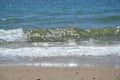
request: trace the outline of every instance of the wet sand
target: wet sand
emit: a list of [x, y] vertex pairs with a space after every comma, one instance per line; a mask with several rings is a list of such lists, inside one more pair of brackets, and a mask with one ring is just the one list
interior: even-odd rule
[[1, 66], [0, 69], [0, 80], [120, 80], [120, 68], [106, 67], [48, 67], [32, 66]]

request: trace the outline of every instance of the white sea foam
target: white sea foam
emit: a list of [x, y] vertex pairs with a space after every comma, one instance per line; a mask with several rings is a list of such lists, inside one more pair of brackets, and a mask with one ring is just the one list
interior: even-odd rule
[[27, 63], [29, 64], [24, 64], [28, 66], [34, 66], [32, 65], [36, 66], [49, 67], [75, 67], [79, 65], [75, 63]]
[[120, 46], [105, 46], [101, 47], [95, 46], [71, 46], [69, 47], [34, 47], [18, 48], [14, 49], [6, 48], [0, 48], [0, 55], [3, 56], [13, 56], [28, 57], [43, 57], [58, 56], [80, 56], [84, 55], [88, 56], [86, 55], [97, 56], [112, 55], [120, 55]]
[[26, 37], [24, 33], [22, 28], [20, 28], [16, 29], [6, 30], [0, 29], [0, 42], [2, 40], [3, 41], [10, 42], [21, 41], [25, 41], [26, 39]]
[[[48, 67], [75, 67], [80, 66], [76, 63], [51, 63], [47, 62], [44, 62], [40, 63], [24, 63], [26, 64], [22, 63], [16, 64], [12, 65], [14, 64], [10, 64], [0, 65], [1, 66], [20, 66], [18, 65], [22, 66], [20, 65], [29, 66], [35, 66]], [[87, 67], [89, 66], [84, 65]], [[118, 65], [118, 67], [119, 67], [119, 66]]]

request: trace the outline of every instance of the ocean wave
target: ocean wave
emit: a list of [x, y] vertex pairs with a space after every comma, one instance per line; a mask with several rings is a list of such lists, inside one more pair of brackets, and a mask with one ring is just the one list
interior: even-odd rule
[[120, 20], [120, 16], [106, 16], [108, 17], [97, 18], [97, 20], [107, 21]]
[[27, 42], [67, 42], [71, 41], [76, 42], [81, 42], [81, 41], [85, 43], [89, 43], [91, 42], [96, 44], [100, 44], [106, 42], [110, 43], [119, 41], [120, 39], [120, 28], [119, 26], [117, 27], [110, 27], [94, 28], [88, 28], [84, 29], [82, 28], [72, 27], [56, 28], [41, 28], [25, 29], [20, 28], [16, 29], [6, 30], [0, 29], [0, 41], [3, 42], [24, 42], [22, 41]]
[[39, 28], [27, 30], [26, 29], [25, 33], [28, 37], [28, 41], [33, 42], [65, 42], [71, 40], [73, 40], [77, 42], [82, 41], [87, 41], [91, 40], [98, 41], [96, 40], [103, 41], [119, 41], [120, 39], [120, 28], [118, 27], [111, 27], [95, 28], [89, 28], [85, 29], [72, 27], [67, 27], [63, 28], [51, 28], [53, 29], [47, 28]]

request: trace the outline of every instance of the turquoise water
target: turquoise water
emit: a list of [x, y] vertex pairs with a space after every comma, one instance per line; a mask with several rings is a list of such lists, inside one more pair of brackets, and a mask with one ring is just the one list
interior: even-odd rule
[[0, 29], [12, 29], [20, 27], [25, 28], [45, 27], [44, 28], [58, 27], [73, 26], [83, 28], [98, 27], [111, 26], [115, 27], [120, 25], [120, 0], [0, 0]]

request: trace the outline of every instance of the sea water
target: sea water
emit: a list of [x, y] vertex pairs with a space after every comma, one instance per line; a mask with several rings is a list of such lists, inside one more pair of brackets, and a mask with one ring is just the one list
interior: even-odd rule
[[0, 0], [0, 65], [32, 65], [39, 66], [37, 65], [44, 66], [112, 66], [116, 67], [115, 66], [119, 67], [120, 61], [119, 59], [120, 53], [120, 0]]
[[61, 27], [68, 26], [85, 27], [94, 27], [113, 26], [119, 26], [120, 24], [120, 2], [119, 0], [0, 0], [0, 28], [3, 29], [8, 29], [21, 27], [25, 28], [42, 27]]

